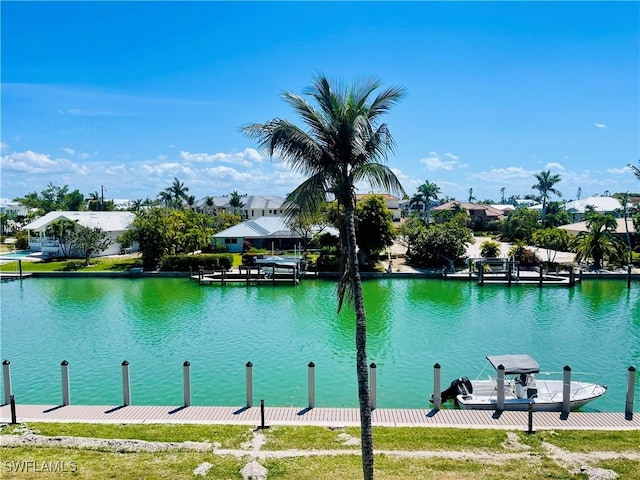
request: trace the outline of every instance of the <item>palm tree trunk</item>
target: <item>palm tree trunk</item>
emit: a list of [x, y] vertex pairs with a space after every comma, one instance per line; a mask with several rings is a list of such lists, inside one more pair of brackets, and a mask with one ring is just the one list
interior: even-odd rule
[[348, 205], [345, 212], [347, 225], [348, 263], [348, 275], [353, 297], [356, 319], [356, 364], [361, 424], [361, 442], [363, 477], [366, 480], [372, 480], [374, 476], [374, 461], [373, 442], [368, 371], [366, 348], [366, 318], [363, 294], [356, 253], [356, 240], [354, 214], [353, 205]]

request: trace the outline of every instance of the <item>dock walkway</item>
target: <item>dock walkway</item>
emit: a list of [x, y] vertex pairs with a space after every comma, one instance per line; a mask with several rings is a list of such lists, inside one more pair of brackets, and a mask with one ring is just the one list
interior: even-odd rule
[[[76, 422], [99, 423], [165, 423], [236, 424], [261, 425], [261, 407], [196, 406], [182, 407], [160, 406], [142, 406], [16, 405], [16, 415], [18, 422]], [[500, 413], [493, 411], [460, 410], [396, 409], [381, 409], [372, 411], [372, 422], [374, 426], [400, 427], [430, 427], [485, 428], [526, 430], [528, 426], [528, 412], [507, 411]], [[537, 430], [563, 429], [574, 430], [640, 430], [640, 414], [636, 414], [630, 419], [625, 418], [625, 413], [609, 413], [571, 412], [567, 417], [558, 412], [533, 412], [533, 428]], [[360, 425], [358, 408], [325, 408], [269, 407], [265, 409], [265, 425], [307, 425], [343, 427]], [[7, 424], [11, 419], [10, 405], [3, 405], [0, 409], [0, 421]]]

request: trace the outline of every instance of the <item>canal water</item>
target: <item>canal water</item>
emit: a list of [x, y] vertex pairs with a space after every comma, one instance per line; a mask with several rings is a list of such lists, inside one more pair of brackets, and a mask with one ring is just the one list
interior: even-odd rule
[[[184, 278], [58, 279], [33, 278], [1, 284], [1, 357], [11, 362], [13, 389], [17, 403], [59, 404], [61, 400], [60, 361], [69, 361], [72, 404], [119, 405], [122, 400], [121, 362], [129, 361], [133, 405], [181, 405], [183, 361], [191, 362], [192, 404], [242, 406], [245, 401], [245, 363], [253, 363], [254, 398], [272, 406], [307, 406], [307, 364], [315, 362], [316, 406], [357, 407], [355, 360], [354, 314], [349, 305], [337, 315], [336, 283], [324, 280], [305, 280], [297, 286], [201, 286]], [[609, 386], [607, 394], [582, 409], [586, 411], [623, 411], [628, 366], [640, 367], [640, 285], [617, 281], [585, 281], [574, 288], [517, 286], [478, 286], [471, 282], [439, 280], [382, 278], [363, 281], [368, 327], [368, 360], [377, 364], [378, 408], [427, 408], [433, 384], [433, 364], [441, 364], [443, 387], [458, 376], [476, 377], [484, 368], [488, 354], [528, 353], [538, 360], [543, 371], [559, 372], [568, 364], [574, 373], [591, 372], [596, 380]], [[639, 381], [635, 389], [636, 407], [640, 401]]]

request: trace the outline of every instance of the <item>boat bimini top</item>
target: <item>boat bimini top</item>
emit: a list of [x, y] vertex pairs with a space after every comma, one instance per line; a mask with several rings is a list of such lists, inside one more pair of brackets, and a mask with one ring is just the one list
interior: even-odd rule
[[539, 373], [540, 368], [536, 360], [526, 354], [508, 354], [506, 355], [490, 355], [486, 357], [493, 367], [497, 370], [499, 365], [504, 366], [504, 371], [505, 375], [510, 374], [532, 374]]

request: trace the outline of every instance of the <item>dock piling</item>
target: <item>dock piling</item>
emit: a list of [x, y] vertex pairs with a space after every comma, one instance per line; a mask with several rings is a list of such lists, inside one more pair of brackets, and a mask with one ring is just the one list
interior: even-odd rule
[[2, 362], [3, 368], [3, 377], [4, 395], [5, 399], [4, 404], [9, 404], [12, 396], [12, 385], [11, 376], [10, 361], [6, 359]]
[[190, 362], [186, 360], [183, 364], [183, 390], [184, 396], [183, 400], [183, 404], [186, 408], [191, 405], [191, 391], [190, 368]]
[[370, 365], [370, 407], [372, 411], [376, 409], [376, 387], [377, 389], [376, 380], [376, 372], [377, 368], [376, 364], [372, 362]]
[[635, 382], [636, 370], [634, 366], [630, 366], [628, 369], [627, 382], [627, 387], [625, 407], [625, 419], [629, 420], [633, 419], [634, 390]]
[[439, 410], [441, 406], [441, 367], [439, 363], [436, 363], [433, 368], [434, 368], [434, 381], [433, 402], [433, 406], [434, 410]]
[[562, 408], [562, 414], [568, 415], [570, 411], [570, 406], [571, 376], [571, 368], [566, 364], [563, 369], [563, 385]]
[[251, 362], [247, 362], [246, 367], [246, 407], [253, 407], [253, 392], [252, 371], [253, 366]]
[[497, 411], [504, 411], [505, 390], [504, 392], [505, 374], [505, 369], [504, 365], [500, 364], [497, 370]]
[[312, 410], [315, 406], [315, 365], [313, 362], [309, 362], [308, 367], [308, 408]]
[[62, 405], [65, 406], [70, 405], [70, 394], [69, 371], [69, 362], [64, 359], [61, 363], [61, 371], [62, 393]]
[[123, 396], [123, 406], [129, 406], [131, 403], [130, 377], [129, 370], [129, 362], [125, 360], [122, 363], [122, 374]]

